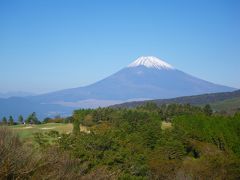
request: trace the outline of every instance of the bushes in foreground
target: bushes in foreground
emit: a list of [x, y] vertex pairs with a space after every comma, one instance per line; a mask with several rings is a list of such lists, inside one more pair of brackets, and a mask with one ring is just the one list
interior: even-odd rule
[[4, 179], [12, 179], [23, 178], [21, 179], [27, 178], [31, 176], [34, 170], [34, 166], [37, 164], [37, 160], [33, 157], [32, 150], [22, 144], [18, 137], [5, 127], [0, 127], [0, 177]]
[[34, 149], [34, 147], [29, 145], [23, 144], [15, 134], [5, 127], [0, 127], [0, 179], [79, 179], [80, 177], [84, 177], [84, 167], [81, 162], [77, 158], [72, 159], [68, 152], [63, 152], [61, 149], [54, 146], [50, 146], [49, 148], [41, 149]]

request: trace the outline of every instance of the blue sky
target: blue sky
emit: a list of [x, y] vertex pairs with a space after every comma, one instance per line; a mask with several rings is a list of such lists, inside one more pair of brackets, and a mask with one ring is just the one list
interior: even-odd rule
[[121, 69], [140, 56], [147, 55], [157, 56], [181, 70], [201, 78], [217, 83], [240, 88], [240, 1], [236, 0], [167, 0], [68, 0], [0, 0], [0, 88], [0, 92], [13, 91], [28, 91], [38, 93], [47, 92], [86, 85], [101, 79]]

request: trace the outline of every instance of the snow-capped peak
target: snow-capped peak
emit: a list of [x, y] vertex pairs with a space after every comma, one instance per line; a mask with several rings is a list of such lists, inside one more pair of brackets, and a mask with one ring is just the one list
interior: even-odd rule
[[127, 66], [129, 67], [146, 66], [144, 67], [151, 68], [164, 69], [169, 70], [174, 69], [174, 67], [162, 60], [156, 57], [152, 56], [143, 56], [141, 57], [140, 57], [130, 64]]

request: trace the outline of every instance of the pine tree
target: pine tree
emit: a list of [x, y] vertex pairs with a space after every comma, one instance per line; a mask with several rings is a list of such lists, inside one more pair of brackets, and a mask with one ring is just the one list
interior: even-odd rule
[[40, 122], [37, 117], [36, 113], [34, 112], [31, 114], [30, 114], [26, 120], [26, 123], [28, 124], [32, 123], [30, 124], [39, 124]]
[[12, 116], [10, 116], [9, 119], [9, 125], [14, 125], [14, 120]]
[[25, 122], [27, 123], [25, 124], [28, 124], [32, 123], [32, 114], [30, 114], [27, 118]]
[[24, 119], [23, 120], [23, 116], [21, 114], [18, 118], [19, 125], [20, 124], [22, 124]]
[[33, 112], [31, 116], [32, 123], [34, 124], [38, 124], [39, 122], [39, 121], [37, 117], [36, 112]]
[[3, 117], [2, 122], [5, 126], [7, 123], [7, 118], [5, 117]]

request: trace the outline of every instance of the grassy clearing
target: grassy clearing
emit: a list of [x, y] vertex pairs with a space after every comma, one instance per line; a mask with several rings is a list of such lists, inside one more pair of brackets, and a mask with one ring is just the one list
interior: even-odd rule
[[72, 131], [72, 124], [54, 123], [46, 123], [48, 124], [32, 125], [20, 125], [10, 126], [11, 129], [19, 135], [19, 137], [25, 140], [32, 140], [33, 138], [33, 134], [37, 132], [48, 132], [52, 130], [58, 131], [60, 133], [71, 133]]

